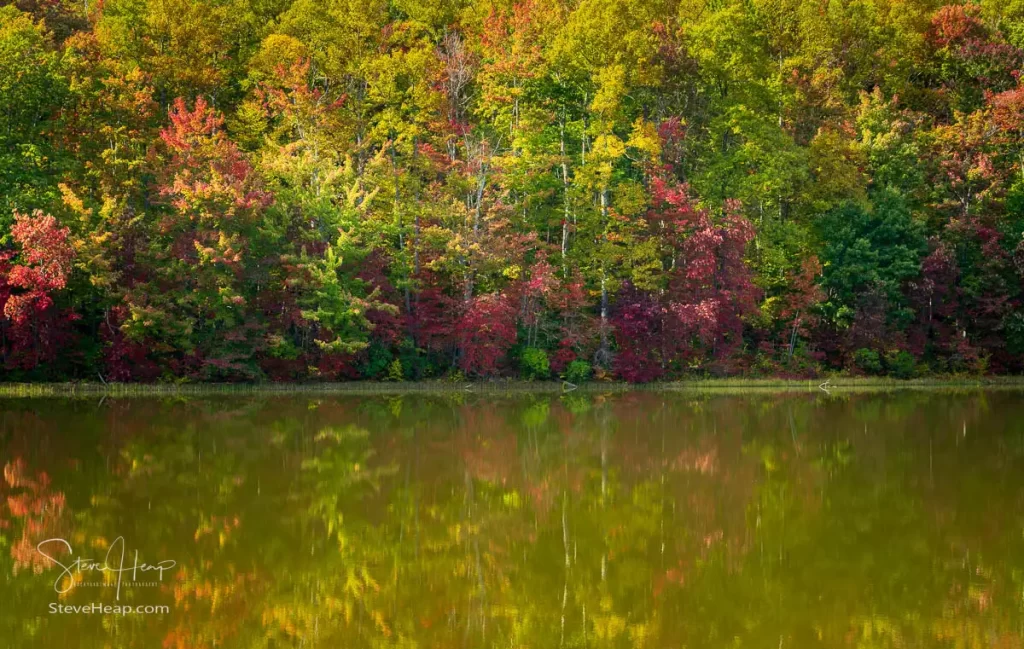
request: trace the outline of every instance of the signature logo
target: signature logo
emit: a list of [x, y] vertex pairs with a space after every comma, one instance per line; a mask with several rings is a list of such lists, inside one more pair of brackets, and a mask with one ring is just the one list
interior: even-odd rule
[[[126, 548], [124, 538], [119, 536], [110, 545], [102, 561], [76, 556], [70, 543], [62, 538], [48, 539], [37, 544], [36, 551], [62, 569], [54, 582], [54, 590], [60, 594], [68, 592], [76, 586], [75, 575], [90, 574], [116, 574], [116, 599], [120, 599], [121, 585], [126, 574], [130, 576], [127, 583], [139, 582], [141, 578], [157, 576], [159, 581], [163, 581], [164, 573], [176, 565], [175, 560], [164, 560], [154, 564], [140, 562], [138, 549], [134, 551], [134, 558], [129, 558], [126, 563]], [[60, 554], [59, 549], [66, 550], [67, 554], [73, 557], [73, 561], [65, 564], [53, 554]], [[66, 578], [70, 578], [66, 584], [62, 583]]]

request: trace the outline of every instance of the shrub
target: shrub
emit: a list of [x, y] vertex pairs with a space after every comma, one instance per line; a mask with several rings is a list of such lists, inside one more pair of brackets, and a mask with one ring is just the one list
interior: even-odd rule
[[369, 345], [366, 350], [366, 360], [359, 369], [364, 378], [377, 378], [383, 375], [392, 361], [393, 356], [390, 350], [380, 341], [374, 340]]
[[766, 341], [762, 341], [759, 345], [755, 356], [752, 368], [753, 372], [758, 375], [772, 376], [778, 373], [780, 364], [776, 362], [774, 345]]
[[563, 375], [564, 380], [574, 384], [579, 384], [587, 381], [591, 378], [592, 370], [591, 365], [586, 361], [577, 359], [568, 364]]
[[550, 368], [548, 356], [545, 350], [531, 347], [524, 350], [521, 357], [521, 365], [524, 376], [529, 379], [543, 379], [548, 377], [550, 373]]
[[916, 368], [916, 360], [913, 355], [904, 350], [891, 352], [886, 355], [886, 364], [889, 374], [897, 378], [904, 379], [912, 378], [915, 374]]
[[567, 338], [562, 340], [557, 348], [549, 355], [550, 363], [550, 369], [555, 373], [561, 375], [569, 363], [577, 359], [578, 355], [573, 348], [573, 341]]
[[437, 368], [433, 366], [427, 354], [421, 349], [417, 348], [412, 339], [406, 338], [399, 344], [397, 352], [397, 360], [401, 360], [401, 365], [403, 369], [403, 375], [407, 378], [413, 380], [417, 380], [430, 375], [436, 372]]
[[813, 351], [808, 345], [806, 341], [800, 340], [796, 345], [792, 355], [786, 365], [786, 371], [789, 376], [811, 377], [819, 375], [820, 371], [819, 361], [823, 359], [823, 354]]
[[881, 359], [877, 351], [865, 348], [861, 348], [854, 352], [854, 363], [857, 368], [866, 373], [876, 375], [882, 373], [882, 366]]
[[978, 375], [983, 375], [988, 372], [989, 360], [989, 355], [985, 353], [979, 348], [974, 346], [965, 338], [961, 338], [957, 344], [956, 352], [949, 358], [950, 370], [956, 373], [964, 373]]
[[388, 381], [400, 382], [404, 380], [404, 371], [402, 363], [400, 359], [397, 358], [392, 361], [388, 367], [387, 374], [385, 380]]

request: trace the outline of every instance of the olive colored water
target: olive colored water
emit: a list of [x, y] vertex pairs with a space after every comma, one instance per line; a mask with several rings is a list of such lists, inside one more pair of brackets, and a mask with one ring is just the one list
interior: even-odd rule
[[[1022, 647], [1024, 638], [1024, 394], [1012, 391], [909, 391], [880, 394], [811, 393], [728, 396], [647, 393], [596, 395], [203, 398], [199, 399], [9, 400], [0, 405], [0, 648], [466, 647]], [[92, 606], [168, 606], [165, 613], [125, 615], [51, 611]], [[138, 563], [165, 567], [160, 571], [112, 572]]]

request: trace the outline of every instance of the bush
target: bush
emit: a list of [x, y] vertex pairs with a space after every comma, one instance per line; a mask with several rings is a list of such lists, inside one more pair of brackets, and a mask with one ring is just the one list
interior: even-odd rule
[[574, 384], [584, 383], [590, 379], [592, 372], [591, 365], [586, 361], [577, 359], [569, 363], [563, 375], [564, 380]]
[[916, 370], [916, 360], [913, 355], [906, 351], [902, 350], [888, 353], [886, 356], [886, 364], [890, 375], [902, 379], [908, 379], [914, 377]]
[[521, 365], [524, 376], [529, 379], [543, 379], [548, 377], [550, 373], [550, 368], [548, 356], [545, 350], [531, 347], [524, 350], [521, 357]]
[[412, 339], [406, 338], [399, 344], [397, 354], [397, 360], [401, 360], [401, 366], [403, 370], [403, 376], [408, 379], [414, 380], [418, 380], [436, 373], [440, 373], [437, 367], [432, 364], [430, 359], [424, 350], [417, 348]]
[[401, 360], [396, 358], [391, 363], [388, 367], [387, 375], [384, 380], [389, 381], [400, 382], [404, 380], [404, 369]]
[[882, 366], [881, 359], [877, 351], [865, 348], [862, 348], [855, 351], [854, 356], [854, 363], [857, 368], [866, 373], [876, 375], [882, 372]]
[[374, 340], [369, 345], [366, 350], [366, 359], [360, 368], [360, 372], [364, 378], [377, 378], [383, 375], [392, 361], [393, 356], [390, 350], [381, 342]]

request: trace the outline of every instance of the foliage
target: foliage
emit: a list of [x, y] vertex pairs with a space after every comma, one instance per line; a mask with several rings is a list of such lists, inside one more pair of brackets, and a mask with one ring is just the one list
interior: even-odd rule
[[68, 240], [70, 230], [61, 227], [53, 217], [37, 210], [31, 216], [15, 212], [11, 235], [20, 249], [16, 254], [12, 252], [0, 253], [0, 304], [2, 308], [0, 327], [3, 342], [1, 348], [5, 367], [10, 370], [36, 370], [40, 365], [57, 363], [61, 349], [73, 341], [71, 325], [79, 316], [72, 310], [58, 307], [54, 299], [57, 293], [66, 287], [72, 268], [74, 252]]
[[592, 373], [592, 369], [589, 363], [583, 360], [576, 359], [568, 364], [562, 376], [565, 381], [575, 384], [580, 384], [590, 380]]
[[885, 363], [888, 374], [897, 378], [904, 379], [914, 378], [916, 370], [916, 362], [912, 354], [904, 350], [899, 350], [886, 354], [885, 359]]
[[45, 26], [7, 2], [0, 9], [0, 107], [0, 181], [0, 243], [10, 243], [14, 211], [26, 212], [36, 209], [51, 207], [58, 195], [56, 181], [62, 169], [64, 156], [52, 135], [52, 129], [69, 91], [69, 80], [60, 73], [60, 53], [49, 45]]
[[874, 375], [882, 373], [882, 365], [881, 358], [878, 352], [874, 350], [865, 348], [857, 349], [853, 356], [853, 362], [858, 369], [865, 373]]
[[460, 354], [459, 367], [466, 373], [472, 375], [485, 375], [495, 373], [515, 341], [514, 311], [507, 298], [499, 294], [490, 294], [474, 298], [457, 324]]
[[405, 374], [401, 359], [396, 358], [388, 365], [387, 374], [385, 380], [389, 381], [398, 382], [404, 381], [405, 377]]
[[885, 297], [894, 310], [901, 303], [903, 283], [919, 273], [920, 261], [926, 246], [924, 236], [899, 198], [889, 194], [875, 204], [872, 214], [855, 205], [849, 204], [826, 215], [822, 223], [822, 237], [825, 242], [823, 253], [823, 284], [831, 299], [825, 306], [827, 311], [841, 327], [845, 313], [856, 311], [859, 299], [870, 291], [876, 291]]
[[[1024, 78], [1024, 23], [1017, 5], [901, 3], [719, 2], [484, 2], [240, 0], [109, 0], [101, 4], [23, 0], [0, 7], [0, 229], [7, 306], [24, 324], [5, 319], [4, 370], [12, 378], [115, 379], [121, 381], [287, 381], [383, 378], [397, 359], [405, 377], [563, 374], [573, 361], [588, 362], [601, 377], [638, 381], [756, 372], [806, 376], [850, 366], [858, 349], [895, 350], [936, 371], [1024, 372]], [[42, 279], [42, 262], [20, 261], [15, 214], [49, 213], [74, 255], [57, 286]], [[549, 366], [520, 367], [521, 350], [544, 350]], [[889, 372], [907, 376], [915, 371], [902, 355]]]
[[521, 364], [523, 375], [529, 379], [544, 379], [548, 377], [550, 373], [550, 366], [548, 356], [545, 350], [531, 347], [523, 350], [521, 357]]

